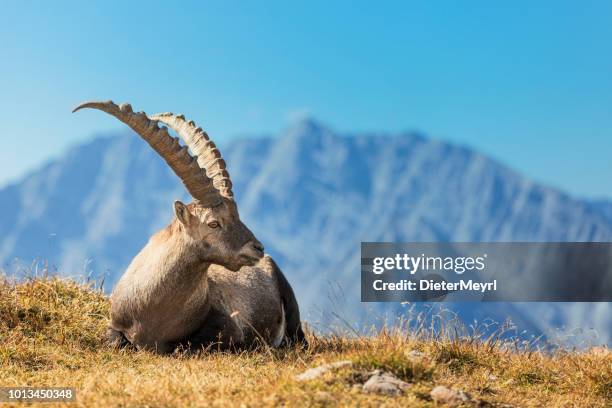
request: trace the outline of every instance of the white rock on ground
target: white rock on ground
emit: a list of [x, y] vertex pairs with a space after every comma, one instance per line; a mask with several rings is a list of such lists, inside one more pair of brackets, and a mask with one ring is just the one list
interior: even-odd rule
[[589, 348], [590, 353], [597, 357], [605, 357], [609, 356], [612, 352], [608, 348], [607, 346], [597, 346]]
[[406, 350], [404, 353], [405, 356], [414, 363], [415, 362], [419, 362], [425, 359], [426, 359], [426, 354], [418, 350]]
[[446, 404], [450, 406], [456, 406], [468, 401], [470, 401], [470, 395], [462, 391], [453, 390], [445, 386], [440, 385], [433, 388], [430, 394], [433, 400], [437, 403]]
[[374, 393], [391, 396], [396, 396], [401, 394], [411, 385], [408, 383], [400, 380], [391, 374], [380, 370], [376, 370], [371, 373], [370, 378], [363, 384], [362, 391], [365, 393]]
[[309, 381], [319, 377], [329, 371], [345, 367], [352, 365], [352, 362], [348, 360], [342, 360], [344, 361], [333, 362], [335, 363], [324, 364], [317, 367], [311, 368], [300, 374], [295, 377], [297, 381]]

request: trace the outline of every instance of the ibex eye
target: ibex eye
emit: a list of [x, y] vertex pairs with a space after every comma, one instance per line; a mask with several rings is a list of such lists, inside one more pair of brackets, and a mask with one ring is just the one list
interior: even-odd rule
[[216, 221], [212, 221], [208, 223], [208, 226], [211, 228], [215, 228], [219, 227], [219, 223]]

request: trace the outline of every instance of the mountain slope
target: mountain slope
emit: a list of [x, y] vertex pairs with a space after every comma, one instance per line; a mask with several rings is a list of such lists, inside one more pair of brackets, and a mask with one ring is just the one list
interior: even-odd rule
[[[558, 191], [536, 184], [474, 151], [414, 134], [385, 135], [379, 134], [342, 136], [308, 119], [287, 130], [281, 137], [237, 140], [222, 149], [229, 168], [242, 217], [282, 267], [295, 288], [303, 309], [316, 321], [319, 309], [328, 314], [331, 303], [339, 309], [338, 300], [325, 296], [337, 282], [344, 292], [344, 312], [352, 319], [365, 316], [365, 306], [359, 306], [359, 242], [365, 241], [612, 241], [611, 204], [580, 201]], [[149, 147], [132, 133], [100, 138], [71, 150], [64, 158], [49, 164], [17, 184], [0, 190], [0, 233], [0, 260], [8, 271], [20, 263], [29, 264], [34, 259], [47, 259], [61, 271], [77, 274], [106, 275], [108, 290], [150, 234], [170, 221], [172, 199], [187, 198], [180, 183]], [[459, 305], [465, 318], [489, 316], [500, 319], [510, 315], [524, 327], [543, 332], [551, 325], [598, 327], [602, 341], [610, 341], [609, 305], [493, 305], [467, 304]]]

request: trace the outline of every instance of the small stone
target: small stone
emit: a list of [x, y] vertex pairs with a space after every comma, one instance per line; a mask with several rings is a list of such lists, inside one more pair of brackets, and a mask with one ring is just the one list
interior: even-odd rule
[[425, 353], [422, 352], [418, 350], [411, 350], [405, 352], [406, 357], [413, 359], [420, 359], [424, 357], [425, 357]]
[[365, 393], [374, 393], [383, 395], [394, 396], [402, 394], [410, 385], [410, 384], [398, 379], [392, 374], [379, 370], [375, 370], [371, 374], [370, 378], [363, 384], [362, 391]]
[[327, 364], [324, 364], [314, 368], [311, 368], [300, 374], [295, 377], [297, 381], [308, 381], [312, 380], [321, 376], [327, 372], [344, 367], [351, 366], [352, 362], [348, 360], [345, 360]]
[[450, 406], [457, 406], [465, 402], [470, 401], [470, 395], [462, 391], [457, 391], [441, 385], [434, 388], [430, 393], [431, 398], [437, 403], [446, 404]]
[[612, 352], [605, 346], [597, 346], [589, 348], [590, 353], [597, 357], [607, 357]]
[[331, 397], [332, 397], [330, 393], [325, 391], [317, 391], [315, 395], [315, 399], [319, 401], [325, 401], [331, 399]]
[[487, 377], [488, 380], [491, 381], [495, 381], [499, 378], [493, 374], [489, 374]]

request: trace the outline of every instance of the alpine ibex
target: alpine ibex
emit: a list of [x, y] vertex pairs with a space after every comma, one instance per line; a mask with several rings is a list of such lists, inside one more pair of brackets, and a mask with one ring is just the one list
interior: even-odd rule
[[[143, 112], [134, 113], [129, 104], [116, 105], [112, 101], [83, 103], [74, 109], [95, 108], [112, 115], [132, 128], [159, 154], [182, 181], [195, 201], [187, 205], [174, 201], [174, 218], [169, 225], [152, 236], [147, 244], [134, 258], [114, 289], [111, 298], [111, 319], [109, 334], [111, 341], [117, 344], [129, 342], [137, 347], [164, 353], [171, 352], [179, 345], [192, 350], [213, 345], [220, 348], [249, 347], [261, 341], [276, 347], [284, 343], [306, 343], [301, 325], [298, 305], [291, 287], [281, 271], [270, 257], [264, 254], [262, 245], [240, 219], [231, 188], [232, 184], [219, 151], [203, 130], [180, 115], [164, 113], [149, 117]], [[186, 144], [182, 147], [178, 139], [170, 136], [166, 127], [158, 127], [159, 121], [173, 129]]]

